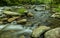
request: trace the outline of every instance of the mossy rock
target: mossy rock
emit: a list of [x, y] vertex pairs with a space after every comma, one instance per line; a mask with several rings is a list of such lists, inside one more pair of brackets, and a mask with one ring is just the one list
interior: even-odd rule
[[20, 15], [25, 13], [28, 12], [27, 9], [23, 8], [13, 8], [13, 9], [8, 7], [4, 9], [4, 13], [7, 13], [7, 10], [9, 14], [13, 14], [16, 15], [12, 12], [14, 12], [19, 15], [20, 13]]
[[26, 12], [28, 10], [24, 8], [21, 8], [16, 11], [21, 14], [22, 14]]

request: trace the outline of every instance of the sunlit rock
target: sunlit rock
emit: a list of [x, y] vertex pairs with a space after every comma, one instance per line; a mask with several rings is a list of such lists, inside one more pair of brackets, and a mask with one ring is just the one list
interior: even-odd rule
[[27, 19], [20, 19], [22, 20], [18, 20], [17, 23], [23, 23], [27, 22]]
[[50, 30], [45, 33], [45, 38], [60, 38], [60, 28], [57, 28]]
[[60, 13], [56, 13], [51, 16], [51, 17], [56, 18], [54, 17], [59, 18], [60, 18]]
[[3, 11], [4, 14], [11, 15], [21, 15], [19, 13], [15, 12], [7, 11]]
[[38, 37], [44, 32], [50, 29], [50, 27], [44, 26], [39, 26], [39, 27], [34, 29], [32, 33], [32, 37]]
[[15, 21], [14, 20], [19, 18], [19, 16], [17, 17], [9, 18], [8, 21], [9, 22]]

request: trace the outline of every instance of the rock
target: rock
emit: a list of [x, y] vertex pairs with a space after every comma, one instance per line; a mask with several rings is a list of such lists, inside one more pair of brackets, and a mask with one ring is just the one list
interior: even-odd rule
[[26, 38], [24, 37], [26, 36], [23, 35], [19, 36], [19, 38]]
[[27, 34], [25, 37], [26, 38], [30, 38], [32, 37]]
[[36, 7], [34, 4], [33, 6], [31, 6], [32, 9]]
[[6, 31], [7, 32], [2, 32], [4, 33], [0, 34], [0, 38], [11, 38], [12, 37], [11, 33]]
[[24, 5], [24, 6], [26, 9], [30, 9], [31, 7], [31, 5], [26, 5], [28, 4]]
[[38, 6], [33, 9], [36, 11], [41, 11], [45, 10], [45, 7], [43, 6]]
[[28, 13], [27, 9], [25, 12], [24, 10], [24, 13]]
[[11, 33], [14, 33], [16, 31], [14, 30], [10, 30]]
[[28, 17], [32, 17], [34, 15], [32, 13], [28, 13], [27, 15]]
[[19, 13], [8, 11], [3, 11], [4, 14], [11, 15], [21, 15]]
[[49, 10], [50, 8], [47, 4], [45, 7], [46, 10]]
[[8, 22], [11, 22], [20, 17], [12, 17], [14, 18], [10, 18], [9, 17]]
[[21, 14], [27, 13], [28, 11], [28, 10], [24, 8], [19, 8], [21, 9], [17, 9], [17, 12]]
[[41, 9], [36, 8], [33, 10], [37, 11], [41, 11]]
[[3, 21], [9, 19], [7, 18], [2, 18], [4, 19], [0, 19]]
[[56, 18], [54, 17], [59, 18], [60, 18], [60, 13], [55, 13], [50, 17]]
[[32, 37], [39, 37], [41, 34], [50, 29], [50, 27], [44, 26], [39, 26], [38, 28], [34, 29], [32, 33]]
[[45, 33], [45, 38], [60, 38], [60, 28], [57, 28], [50, 30]]
[[4, 10], [8, 10], [12, 8], [10, 7], [9, 7], [6, 6], [2, 9]]
[[[1, 32], [4, 27], [4, 30], [2, 31], [8, 31], [12, 30], [22, 32], [18, 30], [22, 30], [25, 29], [21, 26], [23, 25], [18, 25], [8, 24], [6, 25], [0, 25], [0, 28]], [[5, 27], [6, 27], [6, 28], [5, 29]]]
[[27, 19], [20, 19], [22, 20], [18, 20], [17, 23], [23, 23], [27, 22]]
[[3, 21], [0, 21], [0, 24], [3, 24]]

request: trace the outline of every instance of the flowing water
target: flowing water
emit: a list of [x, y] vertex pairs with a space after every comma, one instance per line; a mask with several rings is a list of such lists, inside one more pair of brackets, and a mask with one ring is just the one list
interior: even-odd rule
[[[19, 31], [15, 32], [13, 34], [9, 32], [7, 32], [8, 33], [4, 32], [3, 34], [0, 35], [1, 36], [0, 38], [17, 38], [17, 37], [19, 34], [22, 34], [22, 33], [28, 33], [28, 32], [31, 33], [33, 28], [34, 29], [35, 27], [37, 27], [38, 24], [41, 24], [41, 25], [48, 25], [49, 23], [47, 21], [50, 17], [51, 16], [50, 10], [47, 10], [45, 9], [46, 8], [45, 5], [36, 5], [36, 7], [32, 9], [28, 9], [28, 11], [32, 12], [34, 14], [34, 17], [33, 18], [27, 18], [29, 20], [30, 24], [27, 23], [26, 25], [28, 25], [29, 26], [22, 29], [22, 31], [20, 30]], [[2, 9], [4, 9], [5, 7], [0, 7], [0, 15], [1, 15], [0, 17], [3, 17], [4, 15], [2, 15], [1, 11], [2, 11]], [[38, 11], [35, 11], [34, 9], [38, 9]], [[13, 24], [14, 25], [14, 23]], [[8, 27], [10, 27], [8, 26]], [[18, 25], [17, 26], [18, 26]], [[14, 27], [14, 26], [13, 26]], [[6, 27], [7, 28], [7, 27]], [[31, 28], [31, 29], [30, 29]], [[11, 34], [12, 34], [12, 35]], [[15, 34], [15, 35], [14, 35]], [[13, 35], [13, 36], [12, 35]], [[9, 37], [8, 37], [9, 36]]]

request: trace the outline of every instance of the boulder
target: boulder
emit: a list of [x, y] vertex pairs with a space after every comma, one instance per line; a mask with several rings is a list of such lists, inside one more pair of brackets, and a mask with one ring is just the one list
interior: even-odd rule
[[45, 38], [60, 38], [60, 28], [57, 28], [50, 30], [45, 33]]
[[44, 26], [39, 26], [39, 27], [34, 29], [32, 33], [32, 37], [39, 37], [41, 34], [50, 29], [50, 27]]

